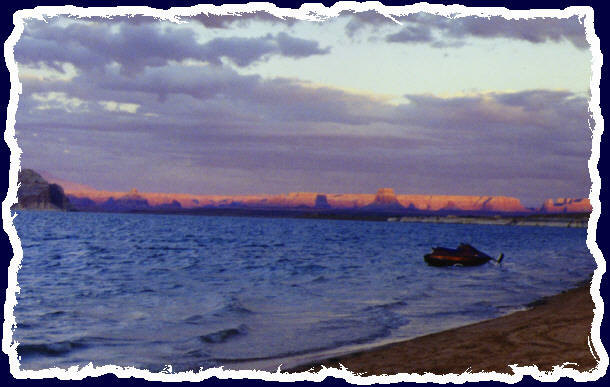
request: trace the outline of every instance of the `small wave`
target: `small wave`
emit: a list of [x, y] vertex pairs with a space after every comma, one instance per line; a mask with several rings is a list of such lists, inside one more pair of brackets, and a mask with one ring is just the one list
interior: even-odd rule
[[200, 314], [196, 314], [188, 317], [183, 320], [184, 323], [191, 324], [198, 324], [202, 322], [204, 318], [204, 316]]
[[407, 307], [408, 303], [402, 300], [397, 301], [369, 306], [363, 309], [367, 312], [378, 310], [394, 310], [392, 309]]
[[253, 311], [247, 308], [235, 297], [231, 297], [227, 304], [214, 314], [216, 316], [222, 316], [228, 313], [231, 314], [235, 314], [239, 315], [250, 314], [254, 313]]
[[62, 310], [58, 310], [58, 311], [49, 312], [42, 315], [41, 318], [55, 317], [58, 316], [64, 315], [68, 312], [66, 312]]
[[126, 316], [128, 320], [144, 320], [151, 315], [148, 313], [141, 311], [140, 311], [135, 310], [131, 312]]
[[20, 356], [35, 355], [57, 356], [65, 354], [73, 350], [86, 347], [86, 345], [82, 343], [73, 341], [61, 341], [63, 342], [49, 343], [42, 343], [22, 344], [18, 344], [17, 351]]
[[18, 324], [17, 322], [17, 327], [21, 329], [30, 329], [38, 326], [38, 324], [28, 323], [23, 322], [19, 322]]
[[496, 307], [497, 310], [500, 315], [506, 315], [514, 313], [519, 311], [523, 311], [531, 308], [532, 307], [528, 305], [522, 306], [524, 305], [500, 305]]
[[155, 245], [153, 246], [135, 246], [139, 249], [149, 250], [154, 251], [181, 251], [192, 250], [192, 248], [190, 247], [171, 246], [165, 245]]
[[88, 246], [88, 249], [91, 254], [106, 254], [110, 252], [106, 247], [95, 245], [91, 245], [93, 246]]
[[326, 345], [319, 345], [299, 350], [279, 352], [268, 356], [233, 358], [214, 358], [210, 360], [217, 364], [238, 363], [269, 360], [274, 359], [279, 359], [308, 354], [312, 354], [317, 352], [330, 350], [349, 345], [354, 345], [367, 344], [388, 336], [391, 333], [389, 329], [382, 328], [367, 335], [355, 338], [342, 340], [336, 340]]
[[115, 347], [131, 345], [139, 340], [132, 338], [119, 337], [121, 338], [99, 336], [85, 336], [78, 340], [84, 346], [104, 346]]
[[243, 324], [236, 328], [231, 328], [218, 331], [210, 333], [205, 335], [199, 336], [199, 339], [204, 342], [209, 343], [217, 344], [218, 343], [223, 343], [235, 337], [247, 333], [247, 327]]
[[291, 273], [291, 276], [300, 276], [304, 274], [315, 274], [326, 271], [328, 269], [324, 266], [323, 266], [315, 264], [305, 264], [307, 265], [298, 266], [294, 267]]
[[492, 302], [487, 300], [481, 300], [483, 301], [474, 302], [472, 305], [473, 307], [478, 308], [495, 308]]
[[227, 311], [234, 312], [240, 314], [251, 314], [254, 312], [249, 309], [238, 303], [237, 303], [229, 305], [225, 310]]
[[156, 252], [147, 255], [147, 258], [152, 259], [163, 257], [167, 254], [163, 251], [158, 251], [160, 252]]
[[479, 303], [477, 303], [462, 308], [450, 310], [439, 310], [431, 312], [423, 312], [417, 314], [418, 318], [450, 319], [456, 316], [460, 318], [463, 316], [469, 316], [474, 317], [487, 316], [496, 313], [497, 309], [492, 306], [484, 306]]
[[35, 247], [37, 247], [41, 245], [41, 243], [23, 243], [22, 246], [24, 249]]
[[191, 247], [164, 247], [160, 248], [165, 251], [184, 251], [195, 250]]
[[250, 248], [266, 248], [271, 247], [267, 244], [261, 243], [249, 243], [251, 244], [243, 245], [243, 247]]
[[54, 241], [65, 240], [74, 239], [77, 237], [76, 236], [68, 234], [68, 235], [59, 236], [53, 235], [47, 236], [40, 238], [44, 241]]
[[157, 268], [152, 268], [147, 271], [146, 274], [147, 275], [153, 275], [169, 273], [170, 271], [170, 269], [162, 267], [155, 267]]
[[202, 359], [206, 358], [210, 356], [209, 353], [203, 351], [199, 349], [195, 349], [193, 350], [188, 351], [184, 354], [186, 357], [193, 358]]

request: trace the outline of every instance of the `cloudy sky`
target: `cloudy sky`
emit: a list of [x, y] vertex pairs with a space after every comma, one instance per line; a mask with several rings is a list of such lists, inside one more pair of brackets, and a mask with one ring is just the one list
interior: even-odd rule
[[323, 22], [278, 19], [266, 13], [227, 16], [199, 15], [174, 23], [141, 16], [81, 19], [56, 16], [45, 21], [29, 19], [14, 50], [23, 89], [18, 108], [16, 129], [24, 168], [32, 168], [100, 189], [126, 191], [134, 187], [142, 191], [211, 194], [281, 193], [296, 191], [371, 193], [384, 186], [405, 194], [509, 195], [519, 198], [525, 205], [538, 206], [549, 197], [588, 197], [590, 185], [587, 163], [591, 149], [588, 106], [591, 55], [583, 27], [577, 18], [513, 20], [473, 17], [451, 19], [423, 13], [397, 17], [399, 24], [379, 14], [346, 12]]

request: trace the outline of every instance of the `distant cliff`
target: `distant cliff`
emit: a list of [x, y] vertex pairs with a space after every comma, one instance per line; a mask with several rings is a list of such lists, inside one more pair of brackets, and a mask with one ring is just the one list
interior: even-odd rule
[[72, 194], [67, 194], [74, 207], [79, 210], [90, 211], [120, 212], [166, 210], [180, 209], [181, 205], [178, 201], [174, 200], [167, 202], [163, 202], [155, 205], [151, 205], [148, 200], [139, 193], [137, 189], [134, 188], [126, 194], [119, 195], [101, 196], [104, 200], [100, 200], [100, 196], [91, 195], [96, 199], [85, 196], [76, 196]]
[[71, 209], [70, 203], [62, 187], [56, 184], [50, 184], [36, 172], [30, 169], [24, 169], [19, 172], [18, 180], [20, 185], [18, 189], [18, 202], [13, 209], [33, 209], [56, 210], [65, 211]]
[[78, 209], [96, 211], [134, 211], [179, 210], [183, 212], [192, 209], [224, 209], [233, 210], [238, 209], [260, 211], [269, 210], [273, 211], [354, 212], [403, 215], [525, 215], [538, 213], [577, 212], [591, 212], [588, 199], [563, 199], [547, 201], [544, 206], [538, 209], [525, 208], [518, 198], [503, 196], [423, 195], [412, 195], [396, 194], [392, 188], [381, 188], [374, 194], [352, 194], [305, 192], [294, 192], [286, 194], [234, 195], [203, 195], [139, 192], [134, 189], [130, 193], [93, 190], [73, 190], [66, 193]]
[[389, 188], [380, 188], [374, 198], [373, 202], [362, 207], [363, 210], [374, 211], [396, 211], [405, 210], [404, 206], [400, 204], [395, 193], [393, 189]]
[[376, 194], [330, 194], [311, 192], [297, 192], [285, 194], [265, 195], [199, 195], [160, 193], [146, 193], [133, 190], [129, 193], [102, 191], [68, 191], [69, 198], [78, 209], [97, 211], [137, 211], [182, 209], [182, 210], [202, 208], [261, 210], [350, 211], [407, 214], [433, 214], [437, 213], [480, 214], [527, 214], [533, 212], [524, 207], [517, 198], [507, 197], [476, 196], [422, 195], [396, 195], [392, 188], [380, 188]]
[[517, 198], [501, 196], [464, 196], [442, 195], [397, 195], [399, 201], [403, 206], [417, 209], [421, 211], [431, 212], [435, 212], [439, 211], [444, 212], [467, 211], [472, 212], [495, 213], [527, 213], [531, 211], [524, 207], [521, 202]]
[[116, 199], [111, 197], [105, 202], [100, 205], [103, 209], [110, 211], [114, 211], [121, 212], [119, 211], [138, 210], [144, 210], [150, 208], [148, 201], [140, 195], [135, 188], [126, 194]]
[[590, 203], [590, 200], [585, 198], [581, 199], [569, 198], [560, 198], [556, 199], [547, 199], [544, 203], [539, 212], [548, 213], [567, 213], [590, 212], [592, 211], [592, 207]]

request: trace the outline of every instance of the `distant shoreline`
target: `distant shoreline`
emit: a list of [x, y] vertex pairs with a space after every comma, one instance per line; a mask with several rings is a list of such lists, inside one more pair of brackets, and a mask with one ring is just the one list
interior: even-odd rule
[[[408, 214], [392, 212], [379, 212], [356, 210], [322, 210], [298, 208], [294, 209], [258, 209], [236, 208], [195, 208], [193, 209], [168, 209], [111, 211], [91, 210], [70, 210], [70, 212], [105, 213], [150, 214], [210, 216], [256, 217], [267, 218], [288, 218], [342, 220], [423, 223], [499, 225], [512, 226], [537, 226], [583, 228], [588, 226], [589, 213], [535, 214], [485, 214], [466, 212], [457, 215], [453, 213], [426, 213]], [[33, 209], [18, 209], [28, 211]]]
[[506, 226], [538, 226], [555, 227], [584, 228], [588, 227], [588, 214], [575, 214], [571, 216], [566, 216], [548, 215], [544, 216], [538, 215], [531, 215], [519, 217], [511, 216], [496, 216], [492, 217], [486, 216], [473, 217], [457, 216], [447, 216], [443, 217], [439, 216], [413, 217], [394, 217], [388, 218], [388, 221], [395, 222], [426, 223], [461, 224], [501, 225]]

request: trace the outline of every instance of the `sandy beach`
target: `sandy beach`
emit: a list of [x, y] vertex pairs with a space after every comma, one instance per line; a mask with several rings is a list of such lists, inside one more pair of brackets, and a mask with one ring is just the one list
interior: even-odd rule
[[581, 371], [587, 371], [598, 365], [589, 348], [588, 342], [593, 316], [593, 303], [588, 284], [541, 300], [528, 309], [505, 316], [369, 350], [329, 359], [313, 364], [297, 367], [289, 371], [317, 371], [321, 366], [339, 368], [342, 364], [350, 371], [367, 375], [432, 372], [436, 374], [493, 371], [512, 374], [511, 364], [522, 366], [537, 365], [540, 370], [548, 371], [558, 364]]

